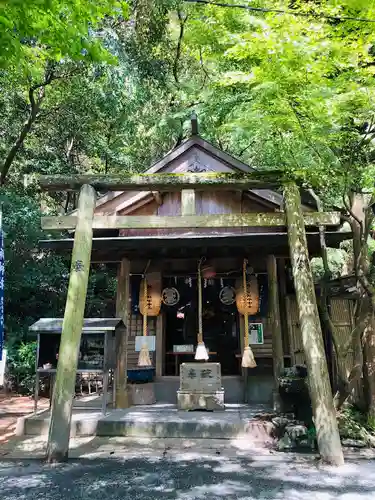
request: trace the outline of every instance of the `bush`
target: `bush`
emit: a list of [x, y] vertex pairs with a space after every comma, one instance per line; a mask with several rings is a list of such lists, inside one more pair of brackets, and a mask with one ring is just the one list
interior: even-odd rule
[[18, 346], [14, 345], [8, 348], [7, 367], [7, 383], [10, 389], [19, 393], [27, 395], [34, 393], [35, 381], [35, 365], [37, 344], [34, 342], [21, 343]]
[[365, 441], [367, 443], [371, 441], [371, 436], [375, 430], [368, 425], [366, 415], [354, 406], [348, 405], [341, 410], [338, 415], [338, 422], [339, 426], [340, 436], [345, 439], [349, 439]]

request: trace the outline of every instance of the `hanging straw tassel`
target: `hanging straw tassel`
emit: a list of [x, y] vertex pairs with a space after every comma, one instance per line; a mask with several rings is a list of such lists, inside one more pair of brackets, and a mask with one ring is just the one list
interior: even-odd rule
[[148, 346], [146, 339], [147, 335], [147, 319], [148, 309], [147, 305], [148, 291], [146, 276], [144, 278], [144, 288], [143, 293], [144, 303], [143, 326], [143, 336], [145, 340], [142, 344], [138, 360], [138, 366], [151, 366], [151, 361]]
[[200, 259], [198, 266], [198, 339], [197, 337], [198, 343], [195, 356], [195, 360], [201, 360], [208, 361], [209, 357], [207, 350], [203, 341], [203, 335], [202, 312], [202, 295], [201, 272], [201, 266], [203, 259]]
[[[254, 356], [253, 352], [249, 344], [249, 328], [248, 313], [245, 309], [244, 314], [244, 349], [242, 359], [242, 368], [255, 368], [257, 365]], [[247, 261], [248, 260], [244, 259], [243, 266], [243, 292], [246, 301], [247, 293], [247, 284], [246, 273]]]

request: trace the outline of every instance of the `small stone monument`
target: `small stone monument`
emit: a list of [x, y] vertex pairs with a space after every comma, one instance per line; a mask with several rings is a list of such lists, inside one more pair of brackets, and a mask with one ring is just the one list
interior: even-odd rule
[[221, 383], [221, 368], [220, 363], [209, 363], [183, 363], [180, 367], [180, 388], [177, 392], [177, 405], [179, 410], [206, 410], [211, 411], [224, 410], [224, 390]]

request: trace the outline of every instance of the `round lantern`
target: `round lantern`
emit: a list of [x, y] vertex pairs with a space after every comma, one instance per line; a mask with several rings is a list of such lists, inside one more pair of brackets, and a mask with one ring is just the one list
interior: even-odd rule
[[142, 280], [140, 286], [139, 309], [143, 316], [157, 316], [160, 312], [162, 299], [161, 296], [160, 286], [156, 283], [151, 285], [147, 282], [147, 299], [145, 302], [144, 293], [144, 280]]
[[257, 277], [255, 275], [251, 275], [247, 280], [247, 292], [245, 295], [243, 286], [240, 283], [236, 292], [236, 305], [239, 313], [245, 315], [254, 315], [258, 313], [259, 309], [259, 289]]

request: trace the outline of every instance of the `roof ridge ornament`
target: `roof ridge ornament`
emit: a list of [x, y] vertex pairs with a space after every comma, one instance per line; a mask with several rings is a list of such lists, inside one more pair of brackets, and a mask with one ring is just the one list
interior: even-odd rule
[[195, 111], [193, 111], [191, 115], [191, 134], [192, 136], [196, 136], [199, 135], [198, 124], [198, 120], [197, 115]]

